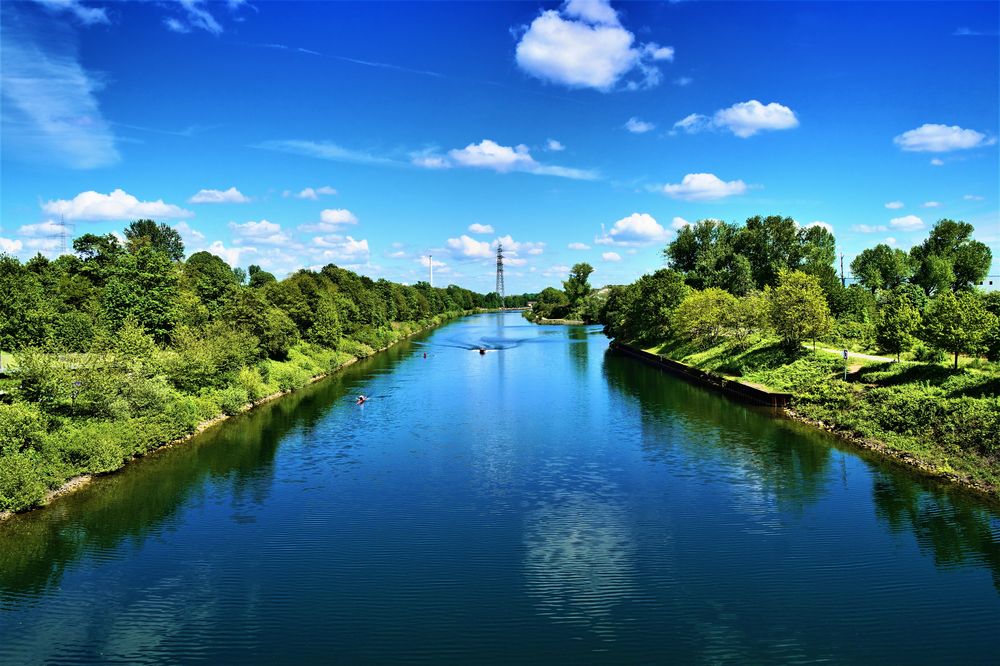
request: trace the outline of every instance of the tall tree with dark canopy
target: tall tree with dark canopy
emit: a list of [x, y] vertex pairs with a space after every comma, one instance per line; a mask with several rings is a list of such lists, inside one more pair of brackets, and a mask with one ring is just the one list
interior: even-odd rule
[[589, 263], [582, 262], [574, 265], [571, 270], [568, 279], [563, 282], [564, 290], [569, 301], [571, 307], [575, 307], [581, 300], [589, 294], [591, 290], [591, 286], [589, 282], [589, 275], [593, 273], [594, 269]]
[[124, 229], [124, 233], [126, 240], [126, 247], [129, 252], [134, 253], [141, 247], [146, 246], [157, 252], [162, 252], [173, 261], [180, 261], [184, 256], [184, 245], [179, 232], [164, 223], [158, 223], [149, 219], [141, 219], [133, 222]]
[[914, 282], [924, 288], [929, 296], [949, 288], [956, 291], [970, 289], [982, 281], [987, 274], [992, 260], [991, 250], [984, 244], [971, 238], [974, 226], [966, 222], [943, 219], [936, 223], [926, 240], [921, 244], [912, 248], [910, 254], [915, 266]]

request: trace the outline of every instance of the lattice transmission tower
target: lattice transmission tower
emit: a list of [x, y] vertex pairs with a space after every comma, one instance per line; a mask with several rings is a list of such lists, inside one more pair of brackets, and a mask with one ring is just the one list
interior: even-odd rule
[[504, 276], [503, 253], [502, 243], [498, 243], [497, 251], [496, 270], [496, 293], [498, 294], [501, 301], [501, 309], [505, 309], [504, 292]]

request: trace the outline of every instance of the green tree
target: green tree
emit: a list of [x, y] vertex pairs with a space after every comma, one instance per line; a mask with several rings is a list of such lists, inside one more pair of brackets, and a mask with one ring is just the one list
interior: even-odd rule
[[898, 362], [901, 352], [908, 350], [914, 342], [914, 335], [921, 323], [920, 311], [914, 306], [904, 292], [893, 291], [880, 304], [876, 318], [876, 342], [882, 350], [895, 354]]
[[158, 252], [147, 246], [142, 246], [135, 253], [123, 256], [110, 271], [110, 277], [100, 300], [104, 317], [112, 329], [118, 329], [127, 317], [133, 316], [142, 327], [160, 342], [167, 340], [174, 326], [177, 312], [178, 278], [177, 268], [165, 253]]
[[998, 325], [996, 316], [987, 310], [981, 296], [973, 292], [963, 292], [958, 295], [947, 289], [931, 300], [924, 317], [923, 337], [932, 345], [954, 355], [954, 369], [958, 367], [959, 353], [977, 354], [984, 351], [983, 346], [989, 333]]
[[781, 270], [789, 268], [797, 267], [802, 254], [800, 250], [801, 240], [798, 225], [792, 217], [772, 216], [767, 217], [755, 216], [747, 219], [745, 225], [738, 234], [735, 240], [735, 248], [737, 252], [746, 256], [750, 263], [755, 283], [759, 289], [777, 282]]
[[270, 283], [276, 282], [276, 278], [272, 273], [265, 271], [258, 265], [251, 265], [248, 267], [249, 283], [250, 288], [260, 288]]
[[781, 270], [778, 275], [778, 286], [767, 291], [770, 321], [774, 329], [789, 348], [797, 348], [802, 341], [811, 339], [815, 345], [815, 340], [830, 331], [832, 324], [829, 308], [822, 289], [817, 278], [799, 271]]
[[126, 249], [133, 254], [141, 247], [149, 247], [153, 250], [164, 254], [173, 261], [180, 261], [184, 255], [184, 245], [179, 232], [164, 223], [158, 223], [149, 219], [140, 219], [129, 224], [124, 230], [124, 235], [126, 239]]
[[738, 306], [738, 299], [727, 291], [715, 287], [711, 287], [701, 291], [692, 291], [678, 305], [673, 314], [674, 322], [674, 333], [683, 337], [704, 342], [713, 342], [732, 327], [735, 313]]
[[851, 262], [850, 267], [853, 275], [859, 279], [859, 283], [874, 293], [883, 289], [891, 290], [904, 283], [912, 274], [912, 269], [909, 255], [902, 250], [884, 244], [880, 244], [872, 248], [865, 249]]
[[971, 238], [974, 227], [966, 222], [943, 219], [935, 224], [928, 237], [923, 243], [911, 249], [910, 255], [915, 265], [914, 282], [924, 288], [929, 296], [949, 288], [956, 290], [967, 290], [981, 282], [988, 272], [992, 259], [992, 253], [986, 245]]
[[651, 274], [644, 275], [635, 283], [636, 291], [635, 297], [631, 302], [631, 308], [628, 314], [630, 325], [636, 333], [638, 339], [646, 341], [663, 340], [668, 339], [672, 332], [672, 320], [674, 311], [689, 293], [691, 288], [686, 285], [682, 273], [669, 269], [661, 269]]
[[984, 345], [986, 349], [986, 356], [988, 360], [993, 362], [1000, 361], [1000, 292], [995, 291], [983, 294], [983, 304], [987, 311], [995, 317], [996, 324], [987, 333], [984, 339]]
[[591, 291], [591, 286], [588, 280], [590, 275], [594, 270], [590, 264], [582, 262], [574, 265], [571, 270], [568, 279], [563, 284], [565, 293], [571, 308], [575, 308], [583, 298], [589, 295]]
[[730, 317], [731, 330], [739, 345], [744, 347], [749, 337], [766, 329], [768, 324], [768, 313], [769, 307], [765, 295], [759, 291], [753, 291], [737, 299]]
[[200, 251], [190, 256], [184, 264], [183, 272], [184, 280], [197, 295], [211, 313], [215, 314], [236, 291], [239, 285], [236, 278], [228, 264], [218, 256], [205, 251]]

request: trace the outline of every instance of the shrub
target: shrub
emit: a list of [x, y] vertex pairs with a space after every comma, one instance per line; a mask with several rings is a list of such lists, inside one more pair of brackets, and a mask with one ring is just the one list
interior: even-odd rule
[[16, 403], [11, 405], [0, 404], [0, 456], [13, 453], [18, 453], [26, 449], [41, 449], [46, 430], [46, 420], [38, 408], [32, 405], [21, 403]]
[[281, 391], [292, 391], [306, 385], [311, 377], [309, 373], [303, 369], [288, 363], [271, 362], [269, 376], [272, 383], [276, 384]]
[[939, 349], [929, 347], [922, 342], [917, 342], [913, 349], [913, 359], [919, 362], [934, 363], [942, 363], [945, 359], [945, 352]]
[[130, 375], [125, 378], [122, 388], [123, 397], [133, 415], [162, 413], [169, 402], [175, 398], [176, 393], [168, 384], [165, 377], [159, 376], [148, 378], [136, 375]]
[[356, 358], [365, 358], [374, 354], [375, 350], [365, 344], [349, 338], [342, 338], [338, 344], [337, 350]]
[[255, 402], [269, 394], [268, 388], [264, 381], [258, 368], [254, 367], [244, 367], [240, 369], [237, 378], [237, 386], [245, 391], [249, 402]]
[[242, 411], [245, 406], [249, 401], [248, 395], [246, 390], [239, 386], [230, 386], [218, 392], [219, 400], [222, 411], [228, 415], [234, 415]]
[[0, 455], [0, 510], [19, 510], [35, 505], [44, 495], [47, 489], [41, 462], [35, 452], [29, 452]]
[[164, 418], [168, 419], [182, 434], [193, 432], [199, 423], [205, 419], [202, 414], [199, 403], [199, 399], [193, 396], [177, 396], [167, 404], [164, 410]]
[[98, 473], [110, 471], [119, 468], [126, 455], [125, 440], [131, 430], [121, 421], [89, 421], [61, 428], [49, 434], [45, 445], [46, 453], [53, 456], [64, 465], [66, 475], [84, 472]]

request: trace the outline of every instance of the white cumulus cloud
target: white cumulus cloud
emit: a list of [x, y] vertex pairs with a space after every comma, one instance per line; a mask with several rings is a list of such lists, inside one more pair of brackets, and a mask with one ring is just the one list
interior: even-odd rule
[[351, 236], [343, 236], [335, 234], [313, 237], [312, 242], [316, 248], [312, 253], [324, 261], [345, 264], [350, 264], [367, 261], [370, 253], [368, 241], [364, 239], [356, 239]]
[[638, 134], [645, 133], [651, 131], [656, 128], [655, 124], [641, 120], [636, 117], [632, 117], [625, 123], [624, 127], [630, 132]]
[[490, 225], [486, 225], [478, 223], [474, 223], [468, 226], [468, 230], [470, 233], [481, 234], [494, 234], [494, 228]]
[[196, 243], [205, 239], [205, 235], [198, 230], [193, 228], [184, 221], [181, 221], [172, 227], [183, 237], [181, 238], [187, 242], [192, 241]]
[[60, 235], [69, 231], [68, 227], [61, 224], [53, 220], [47, 220], [42, 222], [34, 224], [22, 225], [18, 230], [19, 235], [27, 237], [34, 237], [55, 236]]
[[819, 227], [824, 229], [831, 234], [835, 233], [832, 225], [823, 221], [814, 221], [805, 225], [805, 228]]
[[222, 241], [216, 240], [205, 249], [209, 252], [221, 258], [229, 265], [235, 267], [240, 265], [243, 255], [250, 254], [255, 254], [259, 251], [254, 247], [226, 247]]
[[571, 242], [567, 247], [572, 250], [578, 250], [578, 251], [591, 249], [591, 246], [581, 242]]
[[332, 225], [347, 224], [358, 224], [358, 218], [350, 211], [346, 209], [324, 209], [321, 213], [321, 222]]
[[673, 198], [690, 201], [704, 201], [715, 200], [745, 193], [748, 188], [743, 180], [723, 181], [712, 173], [696, 173], [685, 175], [680, 184], [664, 184], [660, 191]]
[[686, 226], [689, 226], [691, 223], [687, 220], [679, 216], [675, 216], [672, 220], [671, 224], [671, 228], [675, 230], [679, 230]]
[[612, 251], [613, 252], [605, 252], [601, 255], [603, 260], [607, 262], [616, 262], [621, 261], [622, 257], [617, 253]]
[[924, 124], [918, 128], [904, 132], [892, 139], [903, 151], [924, 152], [946, 152], [995, 144], [996, 138], [974, 130], [940, 124]]
[[447, 248], [455, 258], [490, 258], [492, 254], [489, 243], [485, 241], [479, 241], [464, 234], [457, 238], [449, 238], [447, 241]]
[[926, 208], [938, 208], [944, 205], [940, 202], [936, 201], [928, 201], [921, 204], [921, 207]]
[[904, 207], [904, 202], [898, 201], [891, 201], [884, 204], [885, 208], [893, 210], [897, 210]]
[[909, 215], [891, 219], [889, 224], [891, 228], [907, 231], [916, 230], [922, 228], [924, 225], [922, 219], [914, 215]]
[[235, 187], [231, 187], [227, 190], [207, 189], [202, 189], [194, 195], [187, 201], [190, 203], [245, 203], [251, 200], [245, 196]]
[[984, 199], [984, 197], [979, 195], [967, 194], [963, 196], [963, 199], [969, 201], [980, 201]]
[[12, 254], [18, 252], [22, 249], [23, 245], [22, 241], [0, 237], [0, 251]]
[[553, 139], [548, 139], [546, 143], [546, 149], [549, 151], [557, 152], [565, 150], [565, 146], [557, 140]]
[[50, 200], [42, 205], [43, 211], [51, 215], [60, 215], [69, 220], [128, 220], [146, 218], [152, 219], [190, 217], [194, 214], [175, 205], [165, 203], [162, 199], [154, 201], [141, 201], [134, 196], [120, 189], [116, 189], [107, 195], [92, 191], [83, 192], [68, 200]]
[[748, 138], [762, 131], [768, 131], [790, 129], [797, 127], [799, 122], [794, 112], [788, 107], [776, 102], [764, 104], [755, 99], [745, 102], [737, 103], [727, 108], [716, 111], [711, 117], [699, 114], [691, 114], [674, 124], [674, 129], [692, 133], [713, 129], [724, 129], [741, 138]]
[[260, 221], [250, 221], [240, 224], [230, 222], [229, 226], [240, 239], [248, 239], [255, 243], [275, 245], [285, 244], [291, 239], [282, 232], [280, 224], [274, 223], [262, 218]]
[[888, 230], [888, 227], [882, 225], [878, 225], [856, 224], [851, 227], [852, 231], [863, 233], [868, 233], [883, 232]]
[[626, 82], [625, 87], [634, 89], [654, 86], [660, 82], [661, 74], [656, 62], [673, 60], [674, 49], [653, 43], [637, 45], [633, 34], [623, 27], [616, 12], [607, 0], [569, 0], [558, 10], [543, 10], [523, 32], [516, 48], [516, 61], [523, 70], [536, 78], [574, 88], [592, 88], [606, 92], [611, 90], [631, 72], [636, 71], [638, 76]]
[[648, 213], [634, 213], [629, 216], [616, 221], [612, 226], [611, 230], [595, 238], [595, 243], [602, 245], [612, 245], [626, 247], [640, 246], [665, 240], [669, 232], [665, 229]]
[[[433, 159], [445, 160], [441, 165], [436, 164], [429, 168], [438, 168], [453, 166], [488, 169], [501, 173], [516, 171], [540, 175], [546, 175], [585, 180], [594, 180], [598, 176], [593, 172], [574, 168], [542, 164], [536, 161], [530, 154], [529, 148], [525, 145], [505, 146], [489, 139], [484, 139], [477, 144], [472, 143], [461, 149], [449, 150], [447, 160], [443, 157]], [[421, 166], [429, 166], [415, 160], [414, 164]]]
[[299, 199], [305, 199], [314, 201], [318, 200], [321, 196], [337, 194], [337, 190], [328, 186], [323, 186], [317, 188], [307, 187], [296, 193], [286, 190], [283, 194], [285, 198], [292, 196]]

